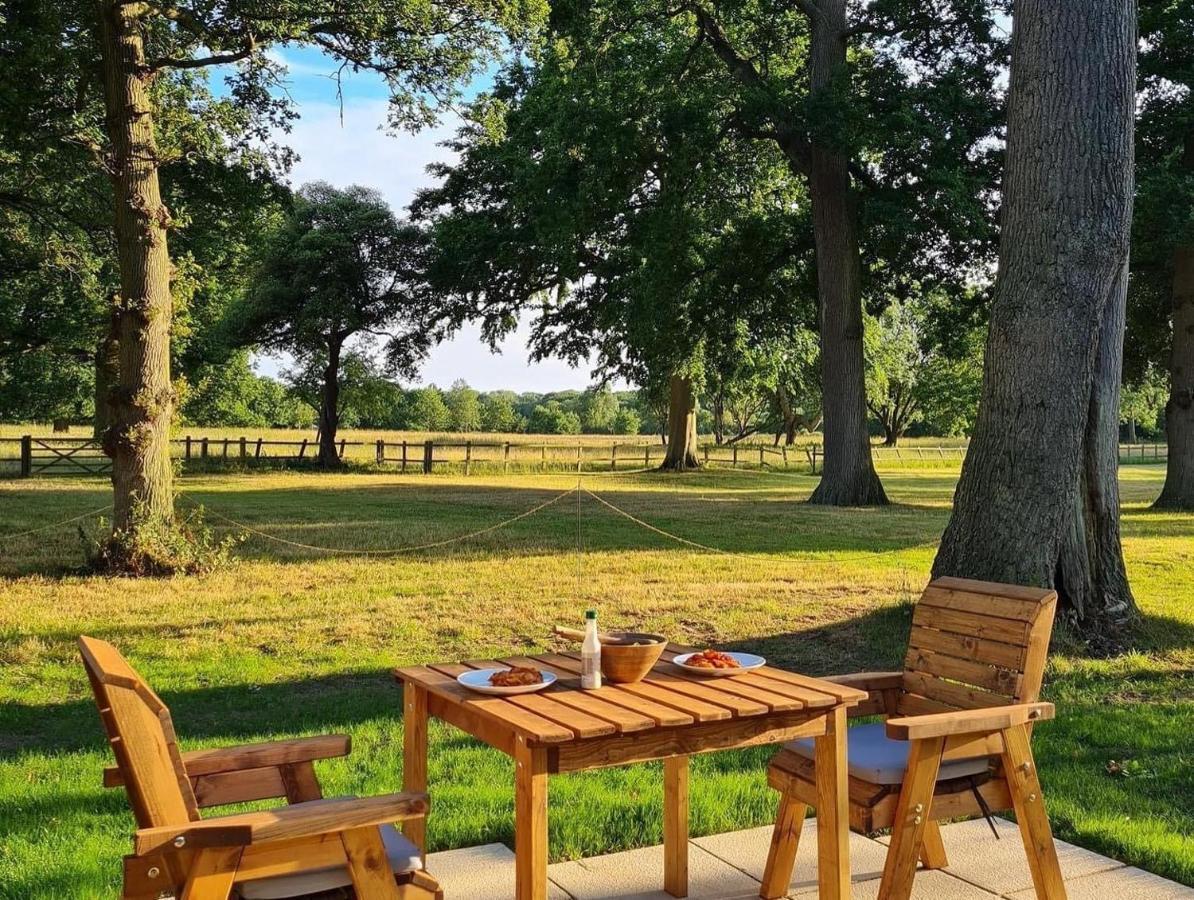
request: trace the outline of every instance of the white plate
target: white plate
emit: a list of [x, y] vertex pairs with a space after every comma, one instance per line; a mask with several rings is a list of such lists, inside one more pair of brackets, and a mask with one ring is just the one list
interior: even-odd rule
[[458, 683], [470, 689], [481, 693], [497, 695], [513, 695], [530, 693], [542, 690], [548, 687], [556, 681], [556, 676], [549, 672], [541, 671], [543, 679], [541, 683], [517, 686], [496, 686], [490, 683], [490, 678], [495, 672], [508, 671], [508, 668], [490, 668], [464, 672], [457, 676]]
[[686, 665], [687, 659], [698, 654], [690, 653], [678, 655], [673, 660], [674, 664], [688, 672], [700, 675], [714, 677], [722, 677], [740, 675], [755, 670], [764, 666], [766, 662], [764, 657], [753, 654], [737, 652], [728, 652], [727, 655], [735, 659], [739, 664], [739, 668], [728, 668], [720, 669]]

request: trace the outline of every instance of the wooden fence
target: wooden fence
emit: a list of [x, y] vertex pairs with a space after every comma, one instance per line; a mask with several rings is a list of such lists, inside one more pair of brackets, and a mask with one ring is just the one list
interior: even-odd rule
[[[653, 468], [662, 462], [666, 448], [660, 443], [547, 441], [541, 442], [449, 440], [436, 439], [421, 441], [337, 441], [338, 457], [409, 472], [430, 473], [452, 467], [464, 472], [555, 471], [618, 471]], [[111, 472], [111, 463], [96, 440], [88, 438], [42, 437], [28, 435], [16, 438], [0, 438], [0, 476], [75, 475], [103, 475]], [[315, 439], [283, 440], [185, 435], [171, 440], [172, 456], [193, 466], [232, 464], [288, 464], [316, 460], [319, 446]], [[813, 444], [787, 446], [758, 443], [702, 444], [698, 452], [703, 463], [713, 467], [795, 469], [816, 474], [823, 462], [823, 447]], [[960, 462], [966, 454], [966, 446], [936, 447], [913, 445], [890, 447], [876, 446], [871, 449], [877, 465], [947, 465]], [[1166, 444], [1121, 444], [1121, 462], [1159, 462], [1167, 459]]]

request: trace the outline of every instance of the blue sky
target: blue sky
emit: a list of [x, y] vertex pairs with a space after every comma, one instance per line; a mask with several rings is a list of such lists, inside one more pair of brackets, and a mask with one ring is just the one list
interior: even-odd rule
[[[385, 131], [387, 89], [379, 77], [371, 73], [343, 73], [343, 123], [334, 79], [338, 64], [315, 49], [294, 47], [271, 50], [270, 55], [290, 69], [286, 87], [300, 115], [289, 134], [279, 134], [276, 139], [294, 149], [300, 157], [289, 176], [294, 187], [319, 179], [340, 187], [355, 183], [379, 189], [399, 216], [419, 188], [432, 182], [425, 170], [429, 163], [451, 159], [451, 154], [438, 144], [453, 133], [459, 121], [449, 114], [438, 126], [416, 134], [390, 134]], [[544, 391], [586, 387], [591, 381], [588, 368], [574, 369], [560, 359], [531, 364], [526, 350], [527, 330], [525, 326], [503, 343], [500, 354], [493, 354], [479, 338], [478, 328], [468, 326], [452, 340], [433, 350], [422, 370], [420, 382], [445, 387], [460, 377], [481, 390], [504, 388], [519, 391]], [[257, 367], [266, 374], [277, 374], [288, 362], [264, 357]], [[474, 92], [484, 89], [488, 79], [483, 78], [469, 87]]]

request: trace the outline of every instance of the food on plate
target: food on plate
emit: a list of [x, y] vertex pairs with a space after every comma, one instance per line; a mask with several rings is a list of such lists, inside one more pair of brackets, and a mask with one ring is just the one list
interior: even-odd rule
[[532, 667], [514, 666], [507, 670], [497, 671], [490, 676], [490, 684], [499, 687], [516, 687], [542, 683], [544, 678], [540, 671]]
[[724, 669], [741, 668], [740, 664], [732, 655], [712, 649], [708, 649], [694, 654], [685, 660], [684, 664], [691, 667], [717, 669]]

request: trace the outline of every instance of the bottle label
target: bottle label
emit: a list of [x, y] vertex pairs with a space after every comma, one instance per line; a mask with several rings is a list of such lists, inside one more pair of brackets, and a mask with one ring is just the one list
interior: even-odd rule
[[601, 684], [601, 679], [600, 660], [598, 655], [582, 654], [582, 670], [581, 685], [583, 689], [592, 690], [600, 688]]

